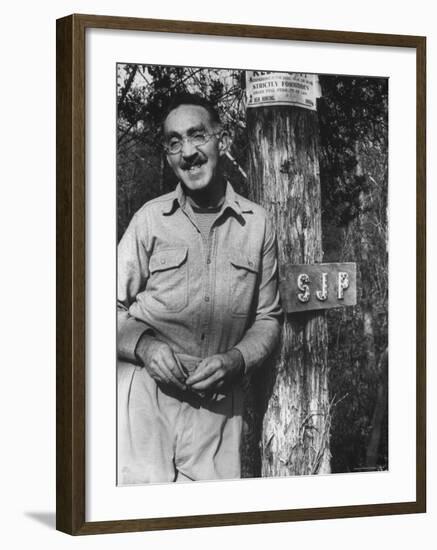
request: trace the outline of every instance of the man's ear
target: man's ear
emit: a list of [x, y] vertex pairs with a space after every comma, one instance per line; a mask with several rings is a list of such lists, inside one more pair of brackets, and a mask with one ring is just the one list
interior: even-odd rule
[[228, 151], [230, 144], [230, 138], [228, 133], [226, 130], [222, 130], [218, 141], [219, 153], [220, 156], [222, 156]]

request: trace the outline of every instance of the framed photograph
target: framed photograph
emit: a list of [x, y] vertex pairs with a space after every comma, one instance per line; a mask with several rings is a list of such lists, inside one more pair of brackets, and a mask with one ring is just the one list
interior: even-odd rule
[[57, 529], [73, 535], [412, 513], [426, 511], [425, 243], [426, 165], [426, 41], [425, 37], [84, 15], [73, 15], [57, 20]]

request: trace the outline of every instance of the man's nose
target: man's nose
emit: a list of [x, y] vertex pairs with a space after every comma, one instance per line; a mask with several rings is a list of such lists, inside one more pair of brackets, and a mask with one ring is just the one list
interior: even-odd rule
[[198, 150], [189, 139], [184, 139], [182, 142], [182, 147], [181, 151], [183, 159], [188, 159], [193, 157], [197, 155], [198, 151]]

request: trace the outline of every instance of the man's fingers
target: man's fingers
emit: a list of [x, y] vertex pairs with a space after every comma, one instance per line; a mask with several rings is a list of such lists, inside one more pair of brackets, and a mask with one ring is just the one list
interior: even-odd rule
[[176, 354], [174, 354], [174, 358], [176, 362], [178, 369], [180, 376], [181, 374], [181, 379], [185, 382], [187, 375], [184, 369], [180, 360]]
[[161, 368], [166, 374], [171, 384], [172, 384], [178, 387], [180, 389], [185, 391], [186, 387], [175, 375], [171, 369], [166, 366], [168, 365], [162, 365]]
[[206, 379], [215, 373], [219, 369], [221, 368], [221, 364], [219, 360], [204, 360], [198, 365], [196, 370], [187, 378], [186, 383], [187, 385], [191, 386], [201, 381]]
[[182, 390], [186, 390], [185, 381], [185, 376], [181, 367], [178, 366], [177, 359], [170, 347], [165, 343], [157, 341], [153, 341], [147, 349], [148, 353], [144, 365], [150, 374], [154, 379], [167, 385], [175, 386]]
[[203, 391], [211, 389], [215, 389], [222, 386], [221, 381], [223, 380], [224, 372], [221, 368], [206, 378], [199, 381], [191, 385], [191, 389], [194, 391]]
[[182, 370], [178, 365], [177, 360], [172, 351], [168, 350], [168, 353], [163, 353], [161, 360], [166, 366], [181, 383], [185, 382], [185, 377]]
[[158, 377], [160, 381], [167, 385], [173, 385], [177, 387], [182, 390], [186, 389], [185, 385], [181, 383], [173, 373], [171, 369], [162, 361], [153, 361], [153, 370]]
[[170, 381], [169, 377], [164, 368], [163, 370], [159, 364], [155, 362], [151, 365], [151, 369], [153, 374], [153, 378], [157, 381], [161, 382], [168, 385]]
[[172, 382], [172, 383], [176, 384], [179, 388], [184, 390], [186, 389], [185, 380], [175, 361], [171, 358], [166, 358], [162, 362], [162, 368], [164, 368], [168, 374]]
[[162, 349], [159, 354], [155, 357], [155, 362], [159, 367], [161, 372], [165, 373], [166, 378], [168, 379], [168, 383], [175, 385], [183, 390], [185, 389], [184, 380], [182, 373], [179, 369], [177, 365], [176, 361], [170, 349]]

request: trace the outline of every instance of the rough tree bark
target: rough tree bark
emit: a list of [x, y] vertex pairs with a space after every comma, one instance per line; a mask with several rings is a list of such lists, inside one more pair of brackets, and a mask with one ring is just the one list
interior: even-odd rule
[[[258, 382], [258, 399], [263, 414], [261, 443], [262, 476], [283, 476], [330, 472], [330, 407], [328, 389], [327, 350], [327, 328], [324, 312], [287, 315], [284, 325], [281, 348], [272, 362], [263, 372], [264, 380]], [[316, 263], [322, 261], [321, 200], [318, 153], [319, 135], [317, 113], [299, 108], [274, 106], [248, 109], [247, 120], [250, 155], [248, 186], [251, 198], [265, 207], [275, 226], [277, 232], [280, 279], [284, 276], [288, 264]]]

